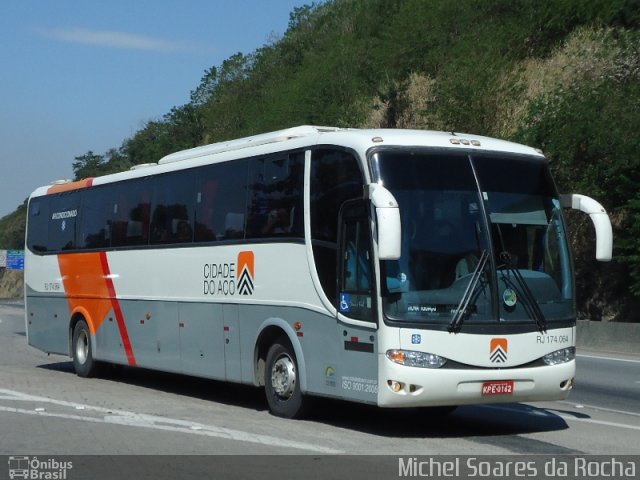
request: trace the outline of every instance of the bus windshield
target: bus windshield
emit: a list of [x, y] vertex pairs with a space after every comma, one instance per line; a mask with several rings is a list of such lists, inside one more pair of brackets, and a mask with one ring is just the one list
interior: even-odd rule
[[552, 322], [571, 321], [575, 318], [571, 264], [559, 199], [545, 161], [534, 157], [436, 152], [416, 149], [412, 150], [396, 149], [376, 152], [370, 159], [374, 177], [393, 193], [400, 206], [402, 230], [402, 253], [398, 260], [382, 261], [381, 270], [384, 279], [382, 293], [385, 318], [390, 320], [431, 325], [456, 331], [466, 325], [501, 322], [527, 324], [544, 331]]

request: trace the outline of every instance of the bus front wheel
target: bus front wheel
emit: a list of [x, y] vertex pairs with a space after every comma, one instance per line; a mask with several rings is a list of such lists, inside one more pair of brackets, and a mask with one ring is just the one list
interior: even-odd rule
[[78, 376], [83, 377], [90, 377], [96, 374], [97, 365], [93, 357], [91, 343], [91, 337], [89, 328], [85, 320], [79, 320], [74, 327], [72, 341], [72, 355], [74, 368]]
[[281, 337], [275, 341], [269, 350], [266, 357], [265, 380], [265, 391], [269, 407], [272, 414], [286, 418], [300, 418], [304, 412], [303, 407], [304, 401], [299, 382], [299, 373], [296, 358], [288, 339]]

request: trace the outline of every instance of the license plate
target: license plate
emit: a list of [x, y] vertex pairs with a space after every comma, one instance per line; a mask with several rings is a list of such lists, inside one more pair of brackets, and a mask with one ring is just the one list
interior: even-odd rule
[[503, 395], [509, 395], [513, 394], [514, 390], [514, 380], [508, 380], [506, 381], [494, 381], [484, 382], [482, 386], [482, 396]]

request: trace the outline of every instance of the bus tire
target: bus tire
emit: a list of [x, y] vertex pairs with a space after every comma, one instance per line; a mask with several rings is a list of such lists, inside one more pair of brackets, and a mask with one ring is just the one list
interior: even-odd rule
[[72, 341], [72, 355], [74, 368], [78, 376], [87, 378], [95, 375], [97, 371], [97, 363], [93, 358], [91, 342], [91, 333], [85, 320], [79, 320], [74, 327]]
[[265, 392], [270, 411], [274, 415], [285, 418], [300, 418], [304, 413], [304, 397], [301, 393], [297, 360], [289, 341], [286, 337], [280, 337], [270, 347], [266, 357], [265, 374]]

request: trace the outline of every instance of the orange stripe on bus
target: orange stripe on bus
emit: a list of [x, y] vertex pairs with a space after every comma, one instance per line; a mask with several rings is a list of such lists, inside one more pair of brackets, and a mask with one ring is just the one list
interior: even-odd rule
[[115, 313], [120, 334], [129, 365], [135, 366], [136, 362], [120, 305], [116, 295], [105, 252], [99, 253], [79, 253], [58, 255], [58, 261], [71, 314], [81, 313], [87, 321], [91, 334], [95, 335], [102, 325], [111, 309]]
[[134, 367], [136, 364], [136, 360], [133, 351], [121, 308], [118, 300], [116, 297], [115, 288], [111, 276], [106, 253], [101, 251], [100, 256], [103, 269], [105, 282], [110, 296], [115, 314], [122, 342], [127, 358], [129, 365]]
[[65, 192], [91, 186], [93, 182], [93, 178], [86, 179], [80, 180], [79, 181], [57, 184], [52, 186], [47, 190], [47, 194], [51, 194]]
[[59, 254], [58, 259], [64, 287], [70, 309], [72, 314], [85, 310], [90, 315], [86, 318], [92, 335], [98, 331], [112, 307], [108, 289], [105, 280], [99, 253]]

